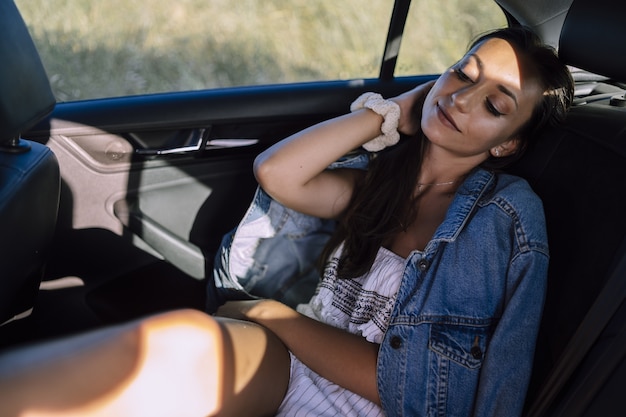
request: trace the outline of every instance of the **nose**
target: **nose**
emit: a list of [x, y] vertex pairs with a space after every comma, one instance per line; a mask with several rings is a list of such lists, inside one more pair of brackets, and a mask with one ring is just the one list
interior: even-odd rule
[[464, 86], [453, 92], [451, 96], [454, 106], [461, 112], [465, 113], [469, 111], [473, 106], [477, 96], [477, 92], [475, 86], [472, 85], [468, 86]]

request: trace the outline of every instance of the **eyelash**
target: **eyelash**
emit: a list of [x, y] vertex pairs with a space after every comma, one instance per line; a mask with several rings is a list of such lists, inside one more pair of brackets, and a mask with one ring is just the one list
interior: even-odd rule
[[454, 70], [458, 78], [463, 81], [472, 82], [473, 84], [473, 80], [471, 80], [460, 68], [455, 68]]
[[[485, 105], [488, 111], [493, 115], [497, 117], [499, 117], [503, 115], [504, 114], [497, 110], [497, 109], [489, 99], [485, 99]], [[459, 80], [466, 82], [470, 82], [473, 83], [474, 81], [469, 77], [459, 68], [455, 68], [454, 71]]]
[[494, 115], [494, 116], [499, 117], [503, 115], [504, 114], [497, 110], [497, 109], [489, 99], [486, 99], [485, 101], [485, 105], [488, 111]]

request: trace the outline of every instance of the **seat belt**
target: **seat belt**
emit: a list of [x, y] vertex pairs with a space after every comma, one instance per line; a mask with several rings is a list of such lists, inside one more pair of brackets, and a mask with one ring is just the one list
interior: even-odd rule
[[557, 396], [596, 341], [606, 326], [626, 297], [626, 239], [621, 243], [618, 262], [595, 301], [587, 313], [556, 363], [525, 417], [544, 417]]

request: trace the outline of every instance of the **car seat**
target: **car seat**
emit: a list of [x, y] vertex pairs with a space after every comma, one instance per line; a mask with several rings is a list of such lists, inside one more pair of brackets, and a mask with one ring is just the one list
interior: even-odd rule
[[[613, 0], [574, 0], [563, 25], [559, 45], [559, 55], [564, 62], [572, 66], [576, 82], [577, 98], [564, 126], [547, 130], [512, 171], [527, 178], [544, 203], [550, 248], [550, 261], [547, 297], [535, 357], [535, 366], [528, 399], [530, 412], [525, 415], [534, 417], [623, 415], [623, 406], [615, 406], [620, 402], [626, 377], [626, 361], [619, 368], [602, 355], [614, 348], [621, 355], [626, 353], [626, 345], [622, 343], [626, 311], [626, 304], [615, 298], [615, 310], [609, 310], [604, 300], [623, 295], [610, 289], [626, 286], [626, 276], [623, 271], [626, 254], [626, 123], [626, 110], [622, 82], [626, 81], [626, 28]], [[605, 364], [610, 365], [601, 378], [590, 374], [591, 369], [600, 370]], [[618, 365], [622, 356], [613, 355]]]
[[55, 229], [60, 193], [60, 175], [57, 160], [48, 147], [42, 144], [21, 139], [21, 134], [51, 112], [56, 103], [47, 76], [28, 31], [13, 1], [4, 1], [0, 2], [0, 227], [0, 325], [27, 315], [32, 310], [42, 276], [44, 264]]

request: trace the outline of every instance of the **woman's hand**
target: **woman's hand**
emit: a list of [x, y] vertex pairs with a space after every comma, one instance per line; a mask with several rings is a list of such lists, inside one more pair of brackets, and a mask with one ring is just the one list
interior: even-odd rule
[[406, 92], [391, 99], [400, 106], [400, 117], [398, 125], [398, 131], [401, 133], [409, 136], [415, 134], [419, 129], [421, 120], [414, 115], [422, 113], [420, 112], [415, 112], [414, 109], [415, 105], [422, 102], [436, 81], [431, 81], [420, 85], [411, 90]]

